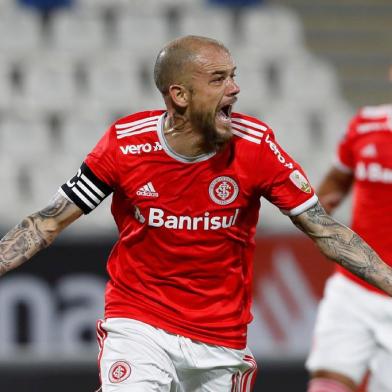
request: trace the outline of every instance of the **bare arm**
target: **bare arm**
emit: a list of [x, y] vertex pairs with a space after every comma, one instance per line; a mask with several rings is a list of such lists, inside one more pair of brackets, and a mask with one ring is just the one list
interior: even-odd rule
[[392, 268], [385, 264], [367, 243], [351, 230], [338, 222], [328, 215], [319, 202], [316, 205], [299, 215], [291, 218], [294, 224], [311, 238], [325, 256], [334, 261], [366, 281], [392, 295]]
[[27, 217], [20, 223], [6, 234], [0, 242], [0, 276], [24, 263], [41, 250], [49, 246], [61, 231], [83, 214], [81, 209], [60, 194], [58, 193], [47, 207]]
[[353, 181], [353, 174], [344, 172], [334, 167], [332, 167], [326, 175], [322, 181], [317, 191], [317, 194], [320, 202], [326, 211], [328, 213], [332, 213], [335, 208], [339, 206], [339, 205], [350, 191]]

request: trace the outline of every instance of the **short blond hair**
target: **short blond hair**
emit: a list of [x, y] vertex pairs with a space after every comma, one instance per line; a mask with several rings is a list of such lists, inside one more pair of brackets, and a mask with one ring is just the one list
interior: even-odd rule
[[196, 57], [200, 52], [201, 49], [207, 46], [214, 46], [223, 50], [229, 53], [229, 51], [221, 42], [211, 38], [201, 36], [190, 35], [181, 37], [170, 42], [164, 47], [160, 51], [157, 57], [154, 68], [154, 80], [158, 89], [163, 95], [167, 95], [170, 85], [177, 83], [184, 83], [189, 70], [189, 66], [192, 65]]

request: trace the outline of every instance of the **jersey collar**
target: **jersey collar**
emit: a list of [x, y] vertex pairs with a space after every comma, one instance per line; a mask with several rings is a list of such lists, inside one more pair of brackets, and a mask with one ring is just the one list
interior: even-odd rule
[[163, 149], [166, 153], [168, 155], [174, 159], [181, 162], [186, 163], [190, 163], [199, 162], [207, 160], [216, 154], [216, 152], [202, 154], [194, 157], [190, 157], [182, 155], [174, 151], [169, 145], [167, 141], [163, 131], [164, 121], [167, 115], [167, 111], [159, 117], [157, 125], [157, 131], [158, 137]]

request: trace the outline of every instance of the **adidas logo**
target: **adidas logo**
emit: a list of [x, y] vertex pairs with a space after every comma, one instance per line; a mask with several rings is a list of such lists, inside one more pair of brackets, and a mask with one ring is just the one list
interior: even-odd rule
[[375, 145], [373, 144], [367, 144], [360, 152], [361, 156], [364, 157], [376, 157], [377, 155], [377, 150]]
[[139, 196], [154, 197], [158, 197], [159, 195], [154, 188], [152, 182], [149, 182], [139, 189], [136, 193]]

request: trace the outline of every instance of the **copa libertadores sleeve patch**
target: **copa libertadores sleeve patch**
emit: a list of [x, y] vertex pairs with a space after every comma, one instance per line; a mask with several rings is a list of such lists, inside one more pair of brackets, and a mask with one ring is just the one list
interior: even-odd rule
[[113, 192], [113, 189], [106, 184], [97, 177], [94, 174], [84, 162], [76, 174], [76, 175], [60, 187], [60, 189], [65, 195], [68, 198], [81, 208], [86, 215], [94, 209], [108, 196]]

